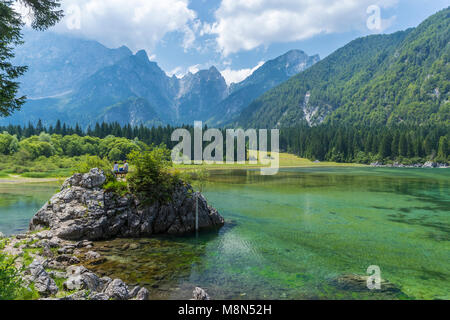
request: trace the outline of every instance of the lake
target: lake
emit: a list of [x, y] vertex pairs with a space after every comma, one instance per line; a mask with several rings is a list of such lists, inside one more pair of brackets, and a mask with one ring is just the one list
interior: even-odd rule
[[[209, 201], [226, 219], [226, 225], [218, 232], [178, 238], [163, 237], [135, 240], [119, 240], [95, 243], [95, 249], [107, 258], [107, 263], [89, 267], [101, 274], [118, 277], [131, 284], [146, 285], [154, 299], [189, 298], [193, 286], [204, 287], [214, 299], [450, 299], [450, 170], [441, 169], [359, 168], [327, 168], [303, 169], [283, 169], [277, 176], [261, 176], [258, 170], [212, 171], [204, 193]], [[29, 220], [35, 211], [48, 200], [55, 189], [55, 185], [0, 185], [0, 231], [9, 234], [26, 229]], [[402, 291], [395, 293], [344, 290], [334, 285], [334, 278], [348, 274], [366, 275], [367, 268], [373, 265], [380, 266], [382, 276]]]

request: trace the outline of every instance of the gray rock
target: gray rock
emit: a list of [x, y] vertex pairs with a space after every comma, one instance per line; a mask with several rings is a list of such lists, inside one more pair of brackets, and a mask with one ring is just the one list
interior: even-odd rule
[[437, 163], [430, 161], [427, 162], [421, 167], [426, 168], [435, 168], [437, 167]]
[[0, 233], [0, 239], [6, 238], [5, 237], [5, 236], [1, 231]]
[[36, 258], [29, 266], [26, 273], [29, 273], [31, 276], [31, 280], [34, 284], [35, 289], [43, 296], [47, 297], [55, 294], [58, 292], [58, 288], [55, 282], [49, 275], [45, 270], [44, 265]]
[[52, 260], [48, 262], [48, 267], [52, 269], [61, 270], [65, 270], [66, 266], [62, 263], [56, 261], [56, 260]]
[[98, 290], [100, 292], [104, 292], [105, 290], [112, 281], [112, 279], [108, 277], [104, 277], [100, 278], [100, 284]]
[[45, 257], [49, 258], [53, 258], [54, 256], [53, 252], [51, 251], [49, 246], [47, 245], [48, 246], [44, 246], [42, 250], [42, 256]]
[[149, 300], [149, 295], [150, 295], [149, 291], [145, 288], [141, 288], [138, 292], [136, 296], [135, 295], [135, 300]]
[[33, 261], [28, 267], [26, 271], [26, 274], [30, 274], [32, 277], [32, 281], [38, 277], [48, 275], [43, 265], [38, 259], [34, 259]]
[[129, 290], [129, 294], [128, 298], [131, 299], [135, 298], [138, 293], [141, 289], [141, 287], [138, 286], [134, 287], [130, 292]]
[[90, 297], [88, 299], [90, 300], [105, 301], [110, 299], [109, 296], [103, 293], [92, 293], [92, 294], [88, 296]]
[[64, 288], [71, 290], [85, 290], [98, 291], [102, 291], [103, 287], [103, 282], [98, 276], [91, 272], [83, 266], [71, 266], [66, 269], [66, 275], [68, 279], [64, 284]]
[[54, 271], [52, 271], [48, 273], [50, 277], [55, 278], [63, 279], [67, 279], [67, 274], [64, 272]]
[[[191, 186], [178, 185], [172, 196], [172, 202], [165, 204], [156, 203], [149, 206], [141, 206], [138, 200], [132, 195], [122, 197], [99, 188], [105, 180], [104, 172], [94, 169], [84, 175], [77, 174], [66, 180], [60, 192], [52, 197], [39, 212], [37, 212], [30, 223], [30, 231], [49, 228], [52, 234], [62, 239], [75, 241], [86, 240], [103, 240], [120, 237], [125, 238], [134, 238], [145, 237], [160, 234], [168, 234], [177, 235], [195, 232], [195, 225], [196, 199], [198, 196], [199, 212], [199, 226], [201, 230], [223, 227], [224, 220], [215, 209], [209, 206], [205, 198], [200, 193], [194, 193]], [[78, 242], [77, 247], [85, 245], [87, 247], [93, 244], [86, 242]], [[61, 251], [69, 253], [71, 248], [67, 248]]]
[[[370, 276], [365, 276], [354, 274], [346, 274], [338, 277], [330, 282], [338, 288], [342, 290], [359, 292], [366, 291], [371, 291], [367, 285], [367, 281]], [[397, 293], [401, 292], [400, 289], [395, 286], [391, 283], [386, 280], [382, 279], [381, 282], [381, 290], [373, 290], [373, 292], [381, 292], [385, 293], [388, 292], [393, 293]]]
[[98, 253], [93, 251], [89, 251], [85, 254], [85, 258], [88, 260], [93, 260], [98, 259], [102, 256]]
[[81, 241], [79, 241], [76, 245], [77, 248], [84, 248], [90, 246], [92, 247], [93, 246], [93, 242], [85, 240]]
[[97, 291], [100, 285], [100, 278], [96, 275], [94, 273], [88, 272], [84, 272], [84, 273], [71, 276], [68, 279], [63, 285], [66, 290], [84, 290]]
[[44, 296], [48, 296], [56, 294], [58, 292], [58, 288], [54, 280], [47, 275], [48, 276], [41, 276], [36, 279], [35, 278], [34, 285], [35, 289], [42, 295]]
[[129, 295], [128, 288], [126, 284], [121, 280], [119, 279], [115, 279], [108, 285], [104, 291], [104, 293], [114, 300], [127, 300]]
[[63, 247], [58, 249], [57, 252], [60, 254], [73, 254], [75, 247], [75, 245], [65, 245], [67, 246], [63, 246]]
[[80, 290], [82, 291], [78, 291], [71, 295], [65, 298], [64, 300], [87, 300], [89, 297], [89, 292], [86, 290]]
[[34, 235], [39, 239], [42, 240], [44, 239], [49, 240], [53, 238], [54, 236], [52, 232], [48, 230], [43, 230], [45, 231], [42, 231]]
[[101, 187], [106, 181], [106, 177], [103, 171], [97, 168], [93, 168], [89, 173], [83, 174], [76, 174], [70, 178], [66, 180], [66, 181], [63, 185], [63, 189], [72, 187], [77, 186], [90, 189]]
[[196, 287], [193, 292], [193, 300], [211, 300], [209, 295], [206, 292], [206, 291], [201, 288], [197, 287]]
[[66, 273], [67, 277], [73, 276], [80, 275], [84, 273], [89, 272], [90, 271], [83, 266], [70, 266], [66, 268]]

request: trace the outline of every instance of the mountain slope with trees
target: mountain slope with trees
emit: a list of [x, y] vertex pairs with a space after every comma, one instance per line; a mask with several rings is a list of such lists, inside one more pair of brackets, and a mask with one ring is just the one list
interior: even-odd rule
[[449, 90], [450, 86], [450, 7], [430, 17], [416, 28], [388, 35], [375, 35], [357, 39], [332, 54], [309, 69], [268, 92], [250, 104], [241, 114], [237, 124], [246, 127], [289, 127], [304, 123], [314, 126], [323, 122], [330, 124], [375, 125], [392, 125], [402, 123], [415, 125], [436, 123], [449, 124], [450, 118]]

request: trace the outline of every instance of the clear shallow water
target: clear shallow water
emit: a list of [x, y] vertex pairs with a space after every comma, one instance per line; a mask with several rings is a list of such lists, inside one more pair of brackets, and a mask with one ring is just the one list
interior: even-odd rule
[[27, 230], [31, 218], [50, 198], [55, 192], [58, 186], [59, 185], [53, 183], [41, 184], [0, 184], [0, 232], [6, 235], [18, 234]]
[[[204, 194], [225, 218], [228, 224], [218, 232], [183, 238], [159, 238], [140, 240], [118, 240], [96, 244], [96, 249], [108, 258], [106, 263], [90, 267], [102, 274], [119, 277], [128, 282], [143, 285], [150, 289], [153, 298], [169, 299], [189, 298], [193, 286], [202, 286], [216, 299], [381, 299], [385, 298], [450, 299], [450, 171], [446, 170], [347, 168], [287, 169], [272, 177], [259, 175], [259, 171], [218, 171], [212, 173]], [[380, 265], [383, 277], [400, 288], [403, 294], [356, 292], [337, 289], [331, 281], [340, 275], [352, 273], [364, 275], [369, 265]], [[0, 217], [4, 211], [1, 205]]]

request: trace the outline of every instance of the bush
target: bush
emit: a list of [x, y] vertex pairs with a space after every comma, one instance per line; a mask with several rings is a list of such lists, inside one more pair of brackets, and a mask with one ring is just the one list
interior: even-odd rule
[[138, 197], [143, 204], [152, 204], [156, 202], [165, 203], [172, 201], [172, 194], [176, 186], [181, 180], [178, 175], [171, 172], [172, 165], [171, 156], [171, 152], [164, 146], [154, 147], [151, 151], [140, 152], [134, 151], [128, 156], [134, 168], [127, 179], [129, 186], [131, 192]]
[[20, 275], [20, 271], [14, 266], [15, 260], [7, 255], [0, 253], [0, 300], [12, 300], [16, 298], [19, 292], [22, 288], [21, 278]]
[[110, 181], [103, 186], [103, 189], [108, 192], [112, 192], [121, 196], [124, 196], [129, 193], [129, 191], [127, 183], [122, 181]]
[[105, 159], [101, 159], [100, 157], [96, 156], [90, 156], [86, 155], [81, 157], [79, 162], [76, 166], [76, 169], [74, 173], [88, 173], [91, 169], [96, 168], [103, 170], [106, 176], [106, 183], [116, 181], [116, 178], [112, 171], [112, 165], [109, 161]]

